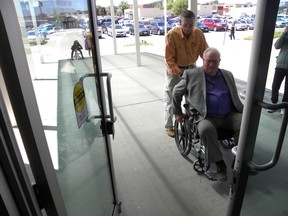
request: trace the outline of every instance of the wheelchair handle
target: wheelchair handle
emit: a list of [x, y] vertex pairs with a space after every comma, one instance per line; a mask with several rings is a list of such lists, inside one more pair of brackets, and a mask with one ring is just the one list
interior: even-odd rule
[[260, 101], [256, 104], [263, 108], [268, 109], [275, 110], [280, 109], [284, 109], [284, 113], [279, 134], [277, 143], [276, 147], [275, 152], [270, 162], [267, 163], [262, 165], [255, 164], [254, 162], [250, 161], [247, 162], [248, 166], [252, 169], [258, 171], [264, 171], [269, 169], [275, 166], [277, 163], [279, 159], [281, 151], [283, 145], [283, 141], [284, 139], [287, 126], [288, 118], [288, 103], [284, 102], [277, 104], [272, 104], [266, 103], [262, 101]]

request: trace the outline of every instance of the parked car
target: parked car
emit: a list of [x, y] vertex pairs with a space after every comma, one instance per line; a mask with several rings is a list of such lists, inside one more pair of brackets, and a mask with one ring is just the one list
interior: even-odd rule
[[[126, 33], [125, 28], [124, 30], [120, 24], [115, 24], [115, 36], [118, 37], [126, 37]], [[109, 36], [113, 36], [113, 32], [112, 25], [111, 25], [107, 27], [107, 33]]]
[[180, 26], [180, 22], [173, 22], [171, 25], [171, 29], [175, 28]]
[[208, 26], [210, 30], [218, 31], [223, 30], [227, 30], [227, 26], [226, 21], [222, 20], [223, 19], [211, 18], [208, 18], [204, 19], [202, 23], [207, 26]]
[[110, 22], [103, 22], [101, 25], [102, 29], [102, 33], [104, 34], [108, 34], [108, 32], [107, 27], [111, 26], [112, 23]]
[[[165, 27], [164, 22], [151, 22], [151, 27], [150, 32], [151, 34], [164, 35], [165, 33]], [[169, 24], [168, 23], [167, 26], [167, 33], [171, 28]]]
[[[97, 26], [97, 31], [99, 40], [101, 37], [102, 39], [102, 33], [103, 35], [102, 31], [102, 27], [101, 26]], [[83, 29], [82, 33], [85, 38], [85, 36], [86, 34], [90, 32], [90, 29], [88, 25], [87, 27]]]
[[33, 30], [28, 31], [26, 32], [28, 39], [29, 42], [36, 42], [37, 38], [37, 36], [39, 37], [40, 41], [41, 42], [45, 41], [46, 37], [46, 35], [42, 34], [40, 33], [42, 32], [40, 32], [36, 34], [37, 33]]
[[237, 21], [233, 20], [229, 20], [227, 23], [228, 27], [228, 29], [232, 29], [231, 28], [234, 23], [235, 29], [237, 31], [242, 30], [246, 30], [248, 28], [246, 24], [246, 22]]
[[209, 27], [204, 24], [201, 22], [197, 22], [197, 28], [198, 28], [203, 32], [209, 32]]
[[[142, 36], [149, 36], [150, 34], [150, 30], [143, 25], [144, 24], [139, 24], [139, 35]], [[129, 28], [129, 33], [130, 35], [134, 35], [135, 33], [134, 25], [131, 25], [133, 26]]]
[[149, 21], [142, 20], [138, 22], [141, 24], [143, 24], [146, 28], [150, 30], [151, 29], [151, 25], [150, 21]]
[[281, 18], [276, 17], [278, 18], [276, 18], [275, 27], [277, 28], [281, 28], [286, 26], [286, 22]]
[[34, 30], [31, 30], [26, 32], [28, 39], [29, 42], [33, 42], [36, 41], [36, 34]]
[[133, 27], [133, 24], [131, 23], [125, 23], [121, 25], [123, 26], [122, 27], [125, 29], [126, 33], [127, 34], [128, 34], [131, 27]]
[[246, 23], [248, 31], [249, 30], [253, 30], [254, 28], [254, 21], [248, 20], [242, 20], [241, 22], [245, 21], [244, 22]]

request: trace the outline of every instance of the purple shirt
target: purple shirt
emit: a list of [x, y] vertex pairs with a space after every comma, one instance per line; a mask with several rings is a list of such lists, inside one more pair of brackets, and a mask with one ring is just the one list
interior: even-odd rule
[[233, 106], [228, 86], [220, 70], [219, 69], [216, 75], [217, 76], [211, 76], [206, 73], [205, 72], [206, 88], [206, 100], [207, 112], [207, 116], [225, 116], [230, 113], [233, 109]]

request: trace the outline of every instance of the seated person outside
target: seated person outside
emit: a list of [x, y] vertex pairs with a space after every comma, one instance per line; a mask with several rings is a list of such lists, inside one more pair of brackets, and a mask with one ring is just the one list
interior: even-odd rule
[[220, 57], [220, 52], [214, 48], [207, 48], [203, 54], [203, 67], [193, 69], [185, 70], [179, 83], [175, 87], [173, 91], [173, 103], [172, 107], [176, 120], [179, 122], [183, 121], [184, 115], [182, 114], [181, 103], [183, 95], [186, 95], [186, 99], [188, 104], [197, 110], [200, 114], [198, 122], [198, 129], [202, 143], [207, 149], [208, 155], [206, 155], [209, 164], [216, 163], [217, 167], [217, 172], [215, 176], [216, 180], [221, 181], [227, 181], [227, 170], [218, 141], [217, 127], [218, 128], [233, 130], [235, 143], [237, 146], [239, 135], [242, 115], [243, 105], [239, 98], [234, 78], [231, 72], [223, 69], [219, 69]]
[[79, 42], [77, 41], [79, 40], [75, 40], [72, 46], [71, 47], [71, 51], [72, 49], [71, 54], [71, 60], [73, 60], [73, 56], [75, 51], [78, 50], [80, 53], [82, 58], [84, 58], [83, 55], [82, 51], [80, 50], [83, 49], [83, 48]]

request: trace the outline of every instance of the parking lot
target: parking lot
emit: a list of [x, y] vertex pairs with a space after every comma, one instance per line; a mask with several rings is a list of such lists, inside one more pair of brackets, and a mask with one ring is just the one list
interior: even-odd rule
[[[236, 78], [244, 81], [248, 81], [248, 76], [250, 60], [250, 55], [252, 44], [252, 40], [246, 40], [246, 37], [253, 36], [254, 30], [247, 30], [245, 31], [235, 31], [235, 40], [230, 40], [229, 35], [229, 31], [216, 31], [218, 32], [211, 31], [207, 33], [204, 33], [206, 39], [209, 46], [218, 48], [222, 54], [220, 67], [231, 70]], [[147, 52], [159, 55], [164, 57], [165, 37], [164, 35], [152, 35], [148, 36], [143, 36], [139, 37], [144, 44], [140, 46], [140, 52]], [[125, 53], [136, 52], [135, 43], [135, 37], [130, 35], [125, 36], [127, 37], [117, 37], [116, 40], [117, 54]], [[99, 40], [100, 50], [101, 55], [109, 55], [113, 54], [113, 37], [105, 35]], [[266, 88], [271, 89], [272, 82], [274, 74], [274, 70], [276, 63], [276, 57], [279, 51], [274, 49], [272, 46], [271, 51], [271, 57], [268, 75], [267, 79]], [[202, 61], [200, 58], [197, 62], [197, 65], [202, 66]], [[275, 31], [283, 31], [283, 28], [276, 28]]]
[[[229, 36], [229, 32], [220, 31], [216, 32], [211, 31], [204, 34], [206, 38], [207, 42], [210, 47], [215, 47], [219, 49], [221, 53], [221, 59], [220, 67], [230, 70], [234, 75], [235, 79], [236, 78], [247, 82], [248, 78], [250, 60], [250, 56], [252, 44], [252, 40], [245, 40], [249, 36], [253, 36], [253, 30], [248, 30], [244, 31], [236, 31], [235, 34], [236, 40], [230, 40]], [[47, 44], [41, 47], [40, 53], [41, 51], [45, 63], [46, 62], [54, 62], [60, 59], [70, 59], [71, 47], [73, 41], [77, 39], [82, 45], [84, 48], [84, 38], [81, 29], [68, 29], [66, 30], [49, 35], [49, 39]], [[116, 49], [114, 50], [114, 42], [113, 37], [104, 34], [100, 40], [99, 38], [100, 54], [101, 56], [114, 55], [114, 51], [116, 50], [116, 54], [129, 53], [136, 53], [135, 40], [135, 35], [128, 35], [125, 37], [117, 37], [115, 40]], [[152, 35], [148, 36], [140, 36], [140, 52], [145, 52], [155, 54], [164, 57], [165, 37], [164, 35]], [[274, 70], [276, 63], [276, 57], [279, 51], [271, 47], [271, 57], [268, 75], [267, 79], [266, 88], [271, 89], [271, 86], [274, 74]], [[30, 49], [35, 53], [39, 53], [39, 47], [34, 46]], [[197, 62], [198, 67], [202, 65], [202, 61], [200, 58]], [[88, 51], [83, 50], [84, 57], [88, 57]], [[276, 28], [275, 31], [283, 31], [283, 28]], [[136, 64], [136, 55], [135, 57], [135, 66]], [[279, 92], [282, 92], [282, 86]]]

